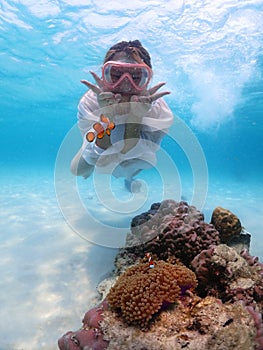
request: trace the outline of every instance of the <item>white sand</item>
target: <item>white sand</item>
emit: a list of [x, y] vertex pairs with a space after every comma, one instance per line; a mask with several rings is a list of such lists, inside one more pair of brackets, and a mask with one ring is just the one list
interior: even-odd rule
[[[12, 180], [2, 179], [1, 183], [0, 242], [0, 298], [1, 302], [0, 313], [0, 350], [48, 350], [57, 349], [57, 339], [68, 330], [74, 330], [80, 327], [83, 315], [94, 302], [98, 282], [112, 270], [116, 249], [99, 246], [91, 243], [79, 236], [65, 220], [60, 211], [55, 194], [52, 174], [31, 177], [27, 178], [22, 173]], [[210, 180], [207, 200], [203, 210], [208, 222], [213, 209], [219, 205], [231, 210], [238, 215], [243, 224], [252, 235], [251, 254], [263, 257], [263, 227], [262, 188], [257, 184], [238, 184], [218, 182]], [[99, 231], [111, 227], [102, 240], [112, 234], [112, 227], [120, 228], [126, 233], [132, 216], [149, 209], [149, 204], [163, 199], [158, 183], [158, 178], [144, 176], [144, 180], [150, 185], [145, 203], [135, 211], [125, 215], [116, 213], [116, 202], [114, 212], [101, 203], [92, 187], [92, 180], [78, 181], [78, 190], [87, 209], [98, 222]], [[118, 200], [126, 201], [131, 199], [130, 195], [123, 190], [123, 182], [116, 179], [113, 183], [113, 191], [119, 195]], [[89, 237], [97, 241], [96, 221], [88, 228], [85, 220], [79, 227], [90, 233]], [[192, 196], [190, 186], [180, 192], [189, 200]], [[75, 203], [70, 203], [69, 212], [74, 212]], [[66, 186], [64, 192], [70, 192]], [[102, 226], [101, 218], [104, 222]]]

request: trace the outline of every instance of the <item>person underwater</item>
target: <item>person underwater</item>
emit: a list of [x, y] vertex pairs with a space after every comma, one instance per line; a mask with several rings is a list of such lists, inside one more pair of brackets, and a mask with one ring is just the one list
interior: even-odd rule
[[101, 78], [95, 72], [91, 73], [97, 84], [85, 80], [81, 80], [89, 89], [80, 100], [78, 107], [78, 124], [83, 140], [82, 146], [71, 162], [71, 172], [77, 176], [89, 177], [94, 172], [94, 167], [102, 173], [109, 173], [116, 177], [124, 177], [126, 188], [130, 191], [139, 191], [140, 182], [133, 178], [142, 170], [156, 166], [156, 154], [162, 139], [173, 122], [173, 114], [162, 97], [171, 93], [167, 91], [161, 92], [157, 91], [166, 84], [162, 82], [150, 88], [149, 84], [153, 75], [150, 55], [138, 39], [134, 41], [122, 41], [112, 46], [105, 55], [102, 69]]

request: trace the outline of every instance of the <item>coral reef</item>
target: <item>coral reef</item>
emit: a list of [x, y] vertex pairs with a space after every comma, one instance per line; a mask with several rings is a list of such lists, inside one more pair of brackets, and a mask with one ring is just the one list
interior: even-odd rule
[[216, 207], [218, 208], [215, 208], [212, 214], [211, 222], [219, 233], [220, 235], [220, 239], [221, 243], [228, 243], [234, 238], [240, 235], [242, 228], [241, 223], [237, 216], [230, 211], [221, 207]]
[[224, 305], [220, 300], [213, 297], [207, 297], [203, 299], [193, 295], [187, 295], [183, 298], [179, 299], [176, 305], [159, 314], [149, 330], [142, 330], [137, 327], [124, 323], [116, 314], [109, 311], [105, 312], [102, 328], [105, 337], [109, 342], [108, 350], [137, 350], [141, 349], [148, 350], [179, 350], [183, 349], [194, 350], [253, 350], [255, 347], [255, 337], [256, 333], [253, 318], [241, 303], [237, 304]]
[[194, 207], [182, 201], [166, 200], [160, 203], [154, 203], [148, 211], [137, 216], [131, 221], [131, 232], [127, 234], [126, 247], [119, 250], [116, 257], [114, 274], [100, 283], [98, 290], [102, 295], [103, 302], [90, 310], [84, 315], [82, 328], [74, 332], [68, 332], [58, 340], [59, 350], [158, 350], [178, 350], [184, 348], [191, 350], [263, 350], [263, 325], [262, 321], [263, 301], [263, 265], [257, 258], [250, 255], [248, 250], [251, 236], [241, 225], [240, 220], [228, 210], [218, 207], [214, 210], [210, 224], [205, 223], [203, 214]]
[[191, 264], [196, 274], [199, 283], [198, 290], [200, 296], [205, 296], [207, 295], [219, 297], [223, 302], [232, 303], [242, 302], [244, 306], [253, 317], [255, 326], [257, 331], [255, 338], [255, 349], [259, 350], [263, 349], [263, 326], [262, 322], [263, 302], [263, 264], [259, 263], [258, 258], [250, 256], [246, 250], [240, 254], [234, 249], [224, 244], [217, 246], [213, 246], [208, 249], [203, 251], [193, 259]]
[[[219, 234], [213, 225], [205, 223], [203, 214], [194, 207], [189, 205], [185, 201], [178, 202], [171, 200], [166, 200], [161, 203], [156, 203], [152, 205], [149, 211], [134, 218], [131, 223], [131, 233], [127, 238], [127, 246], [135, 246], [140, 243], [142, 251], [141, 255], [148, 251], [157, 255], [158, 259], [166, 260], [170, 257], [175, 257], [181, 260], [184, 264], [188, 265], [195, 256], [203, 250], [208, 248], [212, 245], [216, 245], [220, 243], [219, 238]], [[138, 256], [138, 248], [129, 249], [130, 252], [135, 251]]]
[[203, 251], [193, 259], [191, 264], [197, 276], [199, 284], [199, 294], [203, 296], [206, 295], [212, 295], [218, 297], [224, 302], [229, 301], [233, 302], [239, 300], [243, 300], [246, 305], [254, 305], [260, 306], [262, 312], [263, 302], [263, 281], [262, 277], [263, 273], [263, 268], [262, 264], [258, 264], [257, 259], [250, 258], [247, 254], [247, 259], [238, 254], [234, 249], [224, 244], [217, 246], [213, 246], [208, 249]]
[[155, 261], [154, 268], [150, 268], [147, 263], [142, 263], [128, 268], [119, 278], [116, 283], [111, 289], [107, 297], [108, 303], [113, 309], [120, 310], [123, 317], [128, 324], [135, 324], [140, 326], [141, 328], [147, 326], [152, 317], [160, 310], [162, 306], [177, 301], [180, 295], [185, 294], [186, 290], [196, 288], [197, 281], [194, 273], [183, 265], [175, 265], [162, 261]]
[[106, 339], [105, 341], [101, 329], [101, 323], [103, 319], [103, 313], [108, 307], [107, 301], [103, 301], [101, 304], [93, 308], [86, 313], [83, 319], [83, 326], [78, 330], [74, 332], [70, 331], [63, 335], [58, 341], [58, 345], [60, 350], [97, 350], [103, 350], [107, 348], [109, 343]]

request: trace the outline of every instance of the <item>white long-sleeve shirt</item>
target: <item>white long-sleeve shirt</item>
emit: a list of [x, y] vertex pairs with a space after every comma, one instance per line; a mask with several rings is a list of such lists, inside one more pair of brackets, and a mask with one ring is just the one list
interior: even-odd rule
[[[129, 114], [116, 115], [109, 119], [115, 123], [115, 127], [111, 132], [110, 139], [112, 146], [105, 150], [101, 149], [96, 145], [95, 141], [90, 143], [86, 141], [86, 134], [91, 130], [94, 123], [100, 121], [100, 116], [103, 112], [103, 109], [100, 109], [97, 100], [97, 96], [92, 90], [88, 90], [81, 99], [78, 106], [78, 126], [83, 137], [82, 156], [86, 162], [92, 165], [98, 164], [100, 172], [107, 173], [111, 173], [117, 177], [124, 177], [129, 178], [138, 170], [153, 167], [156, 163], [156, 153], [159, 148], [160, 141], [173, 122], [173, 114], [163, 99], [160, 98], [153, 102], [151, 107], [147, 113], [143, 116], [141, 125], [140, 138], [134, 147], [125, 154], [120, 153], [124, 146], [124, 140], [125, 124], [128, 120]], [[102, 167], [98, 161], [100, 157], [104, 158]]]

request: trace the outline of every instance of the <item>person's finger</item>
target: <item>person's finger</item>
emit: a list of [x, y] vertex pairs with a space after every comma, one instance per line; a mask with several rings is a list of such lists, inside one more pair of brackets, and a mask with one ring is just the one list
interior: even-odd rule
[[100, 78], [95, 72], [91, 71], [90, 72], [90, 73], [93, 77], [100, 88], [103, 88], [103, 82]]
[[115, 94], [111, 92], [101, 92], [98, 96], [98, 100], [101, 102], [107, 102], [108, 105], [116, 104], [120, 103], [122, 99], [122, 96], [119, 94]]
[[132, 95], [130, 99], [130, 102], [142, 102], [147, 101], [145, 100], [149, 97], [147, 96], [142, 96], [144, 95], [140, 96], [136, 95]]
[[81, 84], [82, 83], [88, 87], [90, 89], [97, 94], [97, 95], [101, 93], [101, 89], [97, 86], [85, 80], [81, 80]]
[[142, 103], [146, 103], [150, 104], [152, 102], [151, 97], [152, 96], [135, 96], [137, 95], [133, 96], [132, 95], [131, 102]]
[[115, 94], [115, 100], [117, 103], [121, 102], [122, 98], [121, 94]]
[[166, 95], [170, 94], [170, 92], [168, 91], [163, 91], [165, 92], [161, 92], [154, 94], [150, 96], [149, 96], [151, 100], [151, 102], [152, 102]]
[[138, 102], [145, 103], [149, 103], [149, 104], [158, 99], [168, 94], [170, 94], [170, 92], [166, 91], [162, 92], [160, 92], [152, 95], [146, 96], [133, 96], [132, 95], [131, 102]]
[[166, 84], [165, 82], [160, 82], [162, 83], [159, 83], [148, 90], [149, 95], [152, 95], [156, 93], [160, 88]]
[[100, 101], [107, 100], [115, 100], [114, 95], [112, 92], [100, 92], [99, 96], [98, 94], [98, 98]]

